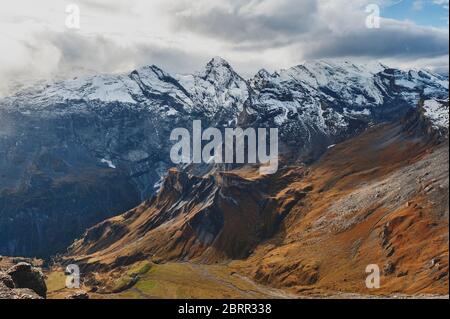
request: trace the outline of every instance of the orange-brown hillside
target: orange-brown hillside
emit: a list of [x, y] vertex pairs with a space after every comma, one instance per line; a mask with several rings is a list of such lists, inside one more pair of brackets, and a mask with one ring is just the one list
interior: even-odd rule
[[[73, 244], [65, 261], [81, 263], [85, 271], [108, 271], [143, 260], [189, 262], [205, 264], [224, 263], [235, 272], [252, 278], [259, 283], [302, 295], [307, 293], [322, 294], [340, 292], [367, 294], [448, 294], [448, 140], [429, 135], [416, 117], [402, 123], [381, 125], [372, 128], [357, 137], [330, 148], [319, 161], [309, 166], [293, 164], [283, 167], [276, 175], [263, 177], [257, 174], [257, 169], [250, 167], [198, 177], [171, 169], [158, 196], [127, 213], [106, 221], [87, 231], [84, 237]], [[382, 272], [381, 290], [368, 290], [365, 285], [366, 267], [370, 264], [378, 264]]]

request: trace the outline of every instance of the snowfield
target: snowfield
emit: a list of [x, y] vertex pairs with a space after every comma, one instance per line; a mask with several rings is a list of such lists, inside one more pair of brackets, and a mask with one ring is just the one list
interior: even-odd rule
[[447, 101], [428, 100], [424, 101], [424, 105], [423, 107], [425, 111], [425, 115], [431, 122], [435, 128], [447, 128], [448, 130], [449, 124], [449, 109], [448, 98]]

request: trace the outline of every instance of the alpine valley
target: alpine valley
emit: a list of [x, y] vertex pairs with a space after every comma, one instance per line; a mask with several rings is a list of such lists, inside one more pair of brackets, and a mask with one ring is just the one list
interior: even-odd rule
[[[146, 66], [125, 74], [92, 76], [30, 86], [0, 100], [0, 255], [43, 258], [47, 261], [47, 297], [63, 298], [74, 292], [64, 288], [66, 264], [78, 264], [82, 271], [82, 290], [92, 298], [272, 298], [388, 296], [409, 297], [423, 296], [436, 297], [448, 296], [448, 220], [449, 216], [448, 129], [449, 104], [448, 77], [423, 70], [400, 70], [378, 63], [359, 65], [351, 62], [315, 61], [272, 73], [262, 69], [251, 79], [243, 79], [223, 58], [214, 58], [198, 74], [172, 75], [155, 66]], [[272, 175], [260, 175], [258, 165], [202, 164], [175, 166], [170, 159], [170, 134], [174, 128], [190, 128], [197, 119], [206, 127], [229, 128], [279, 128], [279, 171]], [[373, 290], [366, 288], [366, 266], [379, 265], [381, 273], [381, 288]]]

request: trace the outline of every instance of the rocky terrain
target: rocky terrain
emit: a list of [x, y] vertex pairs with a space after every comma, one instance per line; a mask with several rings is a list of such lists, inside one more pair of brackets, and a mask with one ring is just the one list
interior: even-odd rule
[[[35, 267], [30, 263], [40, 263], [40, 261], [2, 257], [0, 255], [0, 299], [45, 299], [47, 294], [47, 288], [44, 276], [40, 268]], [[26, 260], [27, 262], [23, 261], [17, 262], [20, 260]]]
[[[362, 296], [389, 296], [448, 295], [448, 124], [439, 128], [427, 115], [426, 107], [419, 107], [395, 123], [374, 125], [358, 136], [333, 146], [317, 161], [309, 165], [289, 162], [274, 176], [260, 176], [256, 167], [247, 166], [229, 171], [215, 171], [201, 176], [174, 169], [169, 172], [157, 196], [124, 214], [108, 220], [88, 230], [85, 235], [71, 246], [69, 253], [61, 262], [79, 264], [87, 275], [96, 277], [96, 285], [105, 286], [117, 284], [112, 278], [123, 280], [123, 275], [137, 264], [147, 261], [163, 265], [168, 262], [193, 263], [193, 267], [207, 267], [204, 265], [222, 265], [229, 281], [236, 274], [262, 285], [276, 288], [297, 296], [336, 296], [340, 294], [356, 293]], [[382, 272], [382, 289], [370, 290], [365, 286], [366, 266], [377, 263]], [[140, 282], [137, 276], [131, 287]]]
[[[171, 75], [155, 66], [147, 66], [125, 74], [79, 78], [27, 88], [0, 101], [0, 254], [47, 257], [58, 254], [47, 278], [50, 298], [123, 298], [200, 297], [269, 298], [366, 296], [446, 296], [448, 292], [448, 78], [422, 70], [401, 71], [378, 63], [370, 65], [317, 61], [272, 73], [262, 70], [249, 80], [242, 79], [224, 59], [216, 58], [208, 63], [203, 71], [190, 75]], [[191, 128], [193, 120], [201, 120], [204, 127], [277, 127], [280, 133], [280, 166], [275, 175], [259, 175], [259, 165], [188, 165], [175, 167], [170, 160], [170, 132], [176, 127]], [[30, 261], [10, 263], [1, 269], [0, 290], [3, 298], [47, 297], [40, 271]], [[75, 263], [82, 268], [83, 291], [68, 291], [64, 285], [64, 265]], [[382, 272], [381, 289], [369, 291], [365, 285], [366, 266], [377, 264]], [[193, 281], [201, 288], [194, 290], [187, 286]]]
[[[208, 63], [203, 71], [190, 75], [171, 75], [155, 66], [147, 66], [122, 75], [102, 75], [34, 86], [0, 100], [0, 254], [47, 257], [64, 249], [88, 228], [107, 218], [124, 212], [151, 198], [158, 190], [169, 168], [173, 167], [169, 157], [170, 146], [169, 135], [174, 127], [192, 128], [192, 120], [202, 120], [205, 126], [279, 127], [281, 136], [281, 151], [296, 161], [307, 163], [315, 161], [330, 146], [356, 135], [375, 124], [399, 119], [422, 100], [426, 102], [431, 117], [436, 116], [435, 104], [448, 103], [448, 78], [422, 70], [401, 71], [380, 64], [366, 65], [320, 61], [311, 62], [272, 74], [263, 70], [250, 80], [245, 80], [235, 72], [229, 63], [220, 58], [215, 58]], [[241, 255], [254, 244], [237, 250], [230, 247], [226, 254]], [[256, 243], [271, 230], [256, 230]], [[225, 183], [234, 178], [231, 173], [223, 178]], [[213, 232], [220, 220], [210, 224]]]

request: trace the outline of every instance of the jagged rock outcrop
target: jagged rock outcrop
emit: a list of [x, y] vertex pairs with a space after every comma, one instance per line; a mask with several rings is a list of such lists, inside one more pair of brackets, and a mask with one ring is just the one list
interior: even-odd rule
[[15, 288], [15, 285], [13, 280], [10, 275], [6, 274], [7, 273], [0, 272], [0, 283], [3, 284], [6, 288], [10, 288], [11, 289]]
[[418, 105], [417, 108], [411, 109], [402, 121], [405, 132], [411, 136], [415, 136], [419, 138], [426, 138], [429, 145], [437, 145], [449, 140], [449, 115], [448, 100], [421, 100]]
[[43, 299], [33, 291], [30, 289], [17, 289], [15, 288], [11, 289], [2, 284], [0, 280], [0, 299]]
[[[83, 238], [72, 245], [69, 249], [71, 255], [87, 255], [98, 252], [110, 254], [115, 266], [130, 264], [149, 256], [160, 256], [166, 260], [172, 258], [184, 260], [198, 259], [210, 263], [226, 259], [238, 259], [247, 257], [258, 243], [269, 237], [277, 227], [280, 217], [277, 212], [271, 210], [277, 206], [277, 199], [267, 199], [270, 189], [269, 180], [263, 178], [258, 180], [232, 173], [215, 173], [202, 177], [198, 177], [174, 169], [169, 171], [158, 195], [150, 201], [145, 202], [137, 208], [122, 215], [104, 222], [88, 230]], [[250, 175], [258, 174], [256, 168]]]
[[3, 273], [0, 269], [0, 299], [39, 299], [46, 298], [47, 289], [43, 274], [40, 269], [34, 267], [30, 264], [22, 262], [12, 267]]
[[43, 273], [40, 269], [36, 268], [31, 265], [27, 263], [19, 263], [11, 268], [6, 272], [12, 279], [16, 288], [25, 288], [30, 289], [37, 293], [40, 296], [44, 298], [46, 297], [47, 289]]

